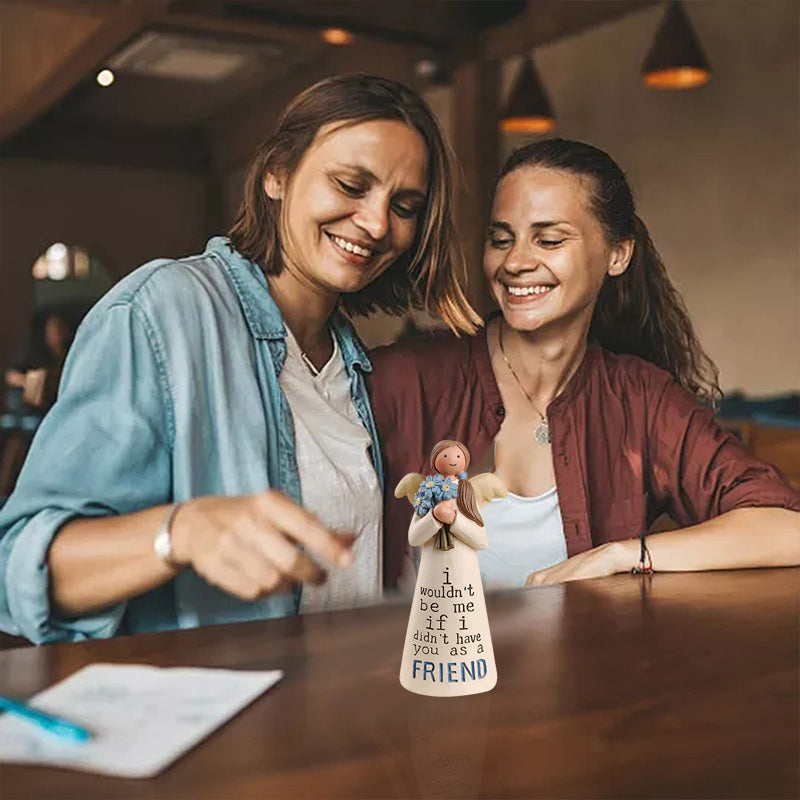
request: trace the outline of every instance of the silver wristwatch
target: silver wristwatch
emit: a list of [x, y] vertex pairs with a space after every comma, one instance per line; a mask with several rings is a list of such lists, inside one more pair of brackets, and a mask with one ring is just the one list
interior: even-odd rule
[[154, 540], [154, 548], [155, 552], [164, 563], [173, 569], [180, 569], [184, 566], [175, 561], [172, 543], [171, 532], [171, 526], [177, 512], [183, 503], [175, 503], [170, 507], [161, 524]]

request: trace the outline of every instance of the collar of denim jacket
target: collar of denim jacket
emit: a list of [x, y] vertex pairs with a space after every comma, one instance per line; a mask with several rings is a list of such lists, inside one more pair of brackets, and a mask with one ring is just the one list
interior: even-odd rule
[[352, 323], [338, 308], [331, 317], [330, 322], [331, 329], [338, 341], [346, 367], [350, 373], [353, 367], [357, 367], [363, 372], [372, 372], [372, 364], [358, 336]]
[[[280, 310], [270, 294], [267, 280], [260, 266], [241, 255], [233, 246], [227, 237], [219, 236], [211, 238], [207, 245], [207, 251], [221, 262], [230, 278], [252, 335], [258, 339], [286, 339], [287, 332]], [[337, 309], [330, 319], [330, 326], [339, 344], [348, 371], [357, 366], [364, 372], [372, 372], [372, 366], [351, 322]]]
[[279, 309], [270, 295], [267, 281], [260, 267], [240, 254], [232, 245], [227, 237], [217, 236], [209, 240], [206, 252], [220, 262], [230, 278], [252, 335], [258, 339], [285, 339], [286, 329]]

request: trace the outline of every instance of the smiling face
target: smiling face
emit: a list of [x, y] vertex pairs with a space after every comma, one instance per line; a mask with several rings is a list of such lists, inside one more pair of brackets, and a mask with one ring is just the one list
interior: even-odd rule
[[632, 241], [612, 247], [606, 242], [604, 231], [592, 210], [589, 180], [565, 171], [541, 167], [523, 166], [506, 175], [498, 184], [484, 254], [484, 269], [492, 291], [508, 324], [516, 330], [533, 331], [554, 325], [576, 325], [588, 327], [596, 301], [606, 275], [619, 275], [625, 270], [632, 254]]
[[434, 460], [434, 467], [437, 472], [444, 476], [455, 476], [466, 469], [466, 461], [463, 451], [457, 446], [453, 445], [446, 448], [439, 453]]
[[414, 243], [419, 217], [425, 206], [428, 178], [428, 157], [424, 139], [415, 128], [397, 120], [373, 120], [352, 125], [333, 123], [320, 129], [288, 181], [269, 174], [264, 183], [269, 197], [282, 200], [281, 231], [284, 253], [284, 266], [298, 281], [320, 293], [335, 294], [360, 290], [382, 273]]

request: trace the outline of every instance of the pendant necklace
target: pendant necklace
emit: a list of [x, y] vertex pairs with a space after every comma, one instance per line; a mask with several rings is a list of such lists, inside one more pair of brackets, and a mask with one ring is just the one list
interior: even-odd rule
[[549, 422], [545, 414], [541, 412], [520, 380], [510, 362], [506, 353], [503, 343], [503, 322], [501, 319], [500, 323], [498, 340], [501, 353], [508, 368], [520, 389], [540, 418], [540, 420], [537, 424], [534, 433], [534, 437], [537, 444], [544, 445], [551, 443], [549, 426]]
[[321, 371], [315, 366], [311, 360], [304, 351], [300, 351], [301, 358], [304, 363], [308, 369], [311, 373], [313, 377], [318, 377]]
[[[299, 349], [301, 359], [308, 370], [314, 378], [318, 378], [325, 366], [321, 368], [317, 368], [309, 356], [301, 347], [296, 338], [292, 334], [292, 337], [297, 345], [298, 351]], [[336, 355], [337, 348], [335, 336], [331, 334], [331, 338], [333, 343], [333, 354]]]

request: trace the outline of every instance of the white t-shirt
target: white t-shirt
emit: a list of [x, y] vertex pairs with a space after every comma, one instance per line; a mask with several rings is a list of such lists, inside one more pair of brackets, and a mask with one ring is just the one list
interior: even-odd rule
[[483, 505], [480, 510], [488, 536], [488, 548], [477, 552], [484, 589], [519, 587], [524, 586], [526, 579], [532, 572], [549, 567], [566, 559], [567, 551], [556, 486], [542, 494], [534, 497], [524, 497], [510, 493], [504, 498], [497, 498]]
[[303, 361], [299, 346], [290, 331], [287, 337], [287, 357], [278, 380], [291, 409], [294, 422], [296, 455], [304, 507], [314, 513], [331, 530], [357, 534], [353, 548], [354, 564], [346, 570], [329, 569], [327, 582], [323, 586], [303, 585], [301, 608], [303, 613], [364, 605], [380, 601], [382, 594], [382, 503], [379, 482], [369, 454], [371, 440], [351, 399], [349, 378], [335, 337], [333, 355], [315, 377]]

